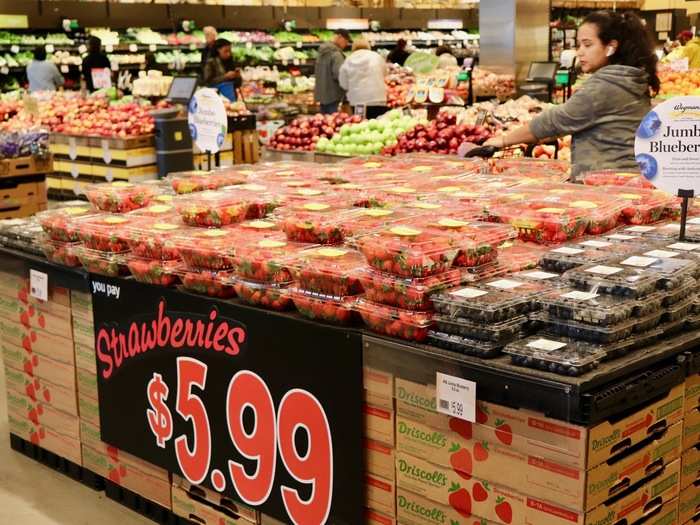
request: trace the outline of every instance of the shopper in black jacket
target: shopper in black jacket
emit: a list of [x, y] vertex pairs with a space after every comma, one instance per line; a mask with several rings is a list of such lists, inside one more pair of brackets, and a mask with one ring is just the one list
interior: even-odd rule
[[110, 61], [106, 55], [101, 51], [101, 40], [97, 37], [91, 36], [88, 41], [88, 55], [83, 59], [82, 66], [82, 71], [86, 84], [87, 90], [90, 92], [96, 91], [93, 84], [92, 71], [94, 69], [107, 69], [111, 71], [111, 66]]
[[405, 39], [399, 39], [396, 45], [387, 57], [387, 62], [404, 66], [406, 59], [411, 55], [407, 50], [406, 52], [407, 42]]

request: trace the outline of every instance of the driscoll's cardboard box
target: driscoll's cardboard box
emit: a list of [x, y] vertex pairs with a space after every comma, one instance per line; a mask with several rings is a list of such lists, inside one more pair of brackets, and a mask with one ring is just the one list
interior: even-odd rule
[[363, 447], [365, 458], [365, 470], [368, 472], [395, 482], [395, 458], [394, 449], [382, 443], [366, 439], [364, 439]]
[[685, 488], [689, 485], [696, 482], [700, 482], [700, 445], [698, 445], [689, 449], [682, 454], [682, 464], [681, 489]]
[[196, 499], [203, 500], [213, 507], [227, 510], [232, 514], [253, 523], [258, 523], [259, 519], [259, 512], [251, 507], [206, 487], [192, 484], [182, 477], [175, 474], [172, 475], [172, 486], [183, 490]]
[[8, 411], [8, 419], [10, 432], [25, 440], [30, 442], [71, 461], [76, 464], [82, 465], [82, 457], [80, 443], [78, 440], [62, 434], [50, 428], [35, 425], [28, 419], [19, 417]]
[[364, 435], [368, 438], [388, 445], [393, 447], [395, 442], [395, 437], [394, 433], [395, 429], [394, 416], [394, 412], [384, 408], [363, 404]]
[[381, 512], [393, 517], [396, 516], [396, 486], [394, 482], [365, 472], [364, 482], [365, 486], [365, 506]]
[[78, 411], [77, 398], [75, 390], [52, 384], [45, 380], [30, 376], [19, 370], [5, 366], [5, 376], [7, 388], [22, 393], [34, 402], [40, 401], [45, 402], [57, 409], [73, 416], [78, 416]]
[[29, 353], [22, 348], [7, 344], [0, 344], [6, 365], [17, 370], [21, 370], [28, 376], [37, 377], [70, 390], [76, 391], [76, 384], [75, 367], [66, 363], [60, 362], [39, 354]]
[[683, 449], [688, 449], [700, 443], [700, 408], [694, 408], [684, 414], [684, 430]]
[[92, 324], [93, 316], [92, 302], [90, 293], [71, 290], [71, 308], [73, 317], [79, 317], [91, 322]]
[[80, 439], [79, 421], [77, 416], [68, 414], [57, 409], [46, 403], [32, 401], [23, 393], [19, 393], [11, 389], [7, 389], [7, 400], [8, 412], [13, 413], [16, 417], [27, 419], [36, 426], [47, 427], [76, 440]]
[[76, 343], [74, 346], [75, 360], [76, 367], [90, 372], [96, 375], [97, 371], [96, 357], [94, 347], [94, 346], [91, 347]]
[[656, 509], [651, 511], [647, 516], [638, 521], [635, 525], [682, 525], [683, 523], [679, 518], [679, 506], [678, 498], [665, 503], [657, 513]]
[[44, 355], [52, 359], [63, 362], [67, 364], [74, 365], [73, 344], [71, 340], [63, 337], [57, 336], [41, 330], [36, 330], [28, 329], [18, 323], [9, 321], [5, 319], [0, 319], [0, 339], [3, 344], [7, 344], [18, 347], [23, 348], [28, 352]]
[[174, 514], [188, 519], [192, 522], [204, 525], [241, 525], [241, 523], [253, 523], [244, 518], [235, 514], [228, 509], [215, 506], [199, 498], [195, 495], [177, 486], [173, 485], [171, 489], [171, 502], [172, 510]]
[[365, 525], [396, 525], [396, 519], [371, 509], [365, 509]]
[[687, 412], [695, 408], [700, 407], [700, 372], [686, 378], [685, 385], [686, 390], [685, 397], [685, 411]]
[[700, 485], [691, 484], [680, 492], [678, 500], [679, 523], [686, 523], [692, 520], [696, 515], [700, 515]]

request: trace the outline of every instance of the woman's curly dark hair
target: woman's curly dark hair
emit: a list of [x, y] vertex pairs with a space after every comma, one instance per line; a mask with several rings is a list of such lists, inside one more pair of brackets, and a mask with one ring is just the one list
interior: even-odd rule
[[588, 15], [582, 22], [596, 25], [598, 29], [598, 36], [605, 46], [615, 39], [619, 43], [616, 51], [609, 59], [610, 64], [625, 65], [639, 68], [645, 70], [648, 76], [648, 83], [653, 96], [660, 90], [660, 81], [657, 74], [657, 66], [658, 58], [654, 51], [651, 36], [639, 16], [632, 12], [620, 13], [605, 10], [594, 12]]

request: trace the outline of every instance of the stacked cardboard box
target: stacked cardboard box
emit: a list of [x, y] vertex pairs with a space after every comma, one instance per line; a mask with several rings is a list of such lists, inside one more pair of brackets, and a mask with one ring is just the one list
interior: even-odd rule
[[94, 333], [92, 307], [90, 294], [72, 291], [72, 326], [74, 337], [74, 357], [76, 365], [76, 379], [80, 421], [80, 439], [84, 466], [104, 478], [168, 509], [171, 507], [171, 485], [169, 473], [165, 470], [135, 457], [101, 441], [95, 353], [94, 346]]
[[396, 523], [396, 487], [395, 464], [395, 408], [393, 395], [394, 385], [394, 375], [366, 367], [363, 371], [364, 401], [363, 407], [365, 471], [365, 489], [366, 519], [368, 523], [383, 525], [391, 525]]
[[537, 413], [480, 402], [477, 406], [477, 423], [471, 423], [439, 414], [436, 410], [435, 387], [395, 378], [396, 413], [397, 522], [403, 525], [435, 524], [438, 517], [446, 523], [469, 523], [464, 518], [483, 519], [485, 523], [555, 525], [575, 524], [588, 525], [650, 523], [677, 523], [678, 501], [681, 474], [682, 426], [685, 386], [680, 385], [655, 402], [618, 420], [604, 422], [589, 428], [547, 418]]
[[681, 484], [679, 500], [679, 524], [693, 523], [697, 522], [700, 515], [700, 374], [693, 374], [686, 379], [685, 390], [685, 398], [682, 467]]
[[204, 525], [230, 525], [253, 524], [258, 525], [261, 521], [261, 515], [257, 510], [205, 487], [191, 484], [186, 479], [173, 474], [172, 487], [172, 509], [174, 514]]
[[5, 369], [10, 432], [77, 464], [82, 464], [74, 361], [70, 295], [67, 289], [56, 287], [50, 288], [48, 301], [42, 302], [30, 296], [28, 279], [8, 273], [0, 273], [0, 341]]

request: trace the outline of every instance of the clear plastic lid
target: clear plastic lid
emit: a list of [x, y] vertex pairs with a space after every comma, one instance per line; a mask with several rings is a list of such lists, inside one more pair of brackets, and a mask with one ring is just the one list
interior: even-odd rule
[[564, 286], [564, 282], [562, 279], [560, 274], [553, 272], [535, 268], [536, 269], [528, 269], [510, 274], [513, 279], [521, 281], [526, 281], [543, 282], [552, 287], [559, 287]]
[[130, 212], [130, 215], [142, 217], [143, 216], [168, 220], [169, 221], [178, 215], [178, 213], [172, 201], [168, 203], [161, 202], [157, 202], [155, 196], [154, 199], [150, 205]]
[[640, 298], [655, 291], [660, 276], [636, 267], [611, 262], [599, 264], [595, 263], [581, 266], [568, 271], [564, 276], [568, 281], [578, 288], [588, 290], [595, 289], [601, 293], [606, 293], [623, 297], [634, 298]]
[[163, 286], [171, 286], [179, 282], [178, 272], [180, 261], [168, 261], [149, 259], [126, 254], [125, 258], [128, 269], [135, 280], [145, 283]]
[[433, 324], [431, 313], [399, 309], [361, 299], [356, 303], [356, 307], [367, 327], [372, 331], [392, 337], [418, 342], [425, 342], [428, 337], [428, 332]]
[[642, 188], [653, 189], [654, 185], [641, 175], [639, 171], [596, 170], [588, 172], [583, 175], [583, 182], [585, 185], [598, 186], [619, 186], [638, 187]]
[[564, 320], [558, 317], [553, 316], [548, 313], [540, 313], [535, 315], [535, 319], [544, 324], [546, 332], [573, 339], [586, 341], [598, 344], [603, 344], [614, 343], [627, 338], [631, 336], [638, 324], [638, 320], [634, 318], [612, 325], [606, 325], [582, 323], [570, 320]]
[[571, 288], [562, 288], [564, 289], [553, 290], [537, 298], [542, 307], [543, 311], [551, 316], [564, 320], [569, 320], [581, 323], [601, 325], [605, 326], [618, 324], [629, 320], [635, 311], [637, 301], [613, 295], [602, 294], [597, 291], [588, 291]]
[[[582, 265], [605, 261], [611, 259], [611, 253], [592, 247], [575, 243], [570, 243], [563, 246], [553, 248], [544, 253], [539, 263], [545, 270], [562, 273]], [[592, 241], [604, 243], [603, 241]]]
[[125, 213], [148, 205], [156, 191], [152, 186], [121, 181], [115, 182], [94, 184], [86, 186], [85, 190], [85, 194], [90, 202], [97, 208], [103, 211], [118, 213]]
[[224, 299], [235, 297], [236, 293], [234, 289], [232, 279], [233, 273], [229, 271], [195, 270], [190, 270], [183, 266], [179, 266], [176, 273], [180, 278], [183, 288], [192, 292]]
[[52, 239], [47, 236], [44, 236], [39, 239], [39, 243], [43, 252], [48, 260], [61, 265], [69, 267], [76, 267], [81, 265], [81, 263], [75, 251], [75, 250], [83, 245], [79, 242], [69, 242], [59, 241]]
[[428, 334], [428, 343], [438, 347], [450, 350], [461, 354], [470, 355], [483, 358], [491, 358], [499, 356], [501, 353], [502, 345], [497, 343], [488, 342], [460, 336], [455, 334], [448, 334], [443, 332], [431, 330]]
[[277, 192], [273, 191], [273, 187], [255, 182], [250, 182], [243, 185], [226, 187], [222, 190], [237, 197], [242, 201], [248, 202], [247, 219], [263, 219], [285, 203], [285, 196]]
[[223, 228], [186, 228], [177, 230], [167, 242], [179, 251], [179, 254], [188, 269], [204, 269], [217, 271], [235, 268], [235, 251], [238, 245], [237, 240], [240, 236], [239, 230], [231, 227]]
[[264, 234], [263, 235], [282, 231], [282, 225], [279, 220], [271, 217], [267, 217], [262, 219], [253, 219], [244, 221], [235, 226], [244, 232]]
[[298, 283], [299, 288], [312, 292], [325, 294], [337, 297], [342, 297], [356, 295], [363, 291], [357, 274], [359, 270], [365, 267], [366, 263], [364, 258], [360, 252], [347, 248], [322, 246], [301, 251], [286, 260], [286, 265], [292, 272], [294, 278]]
[[117, 253], [90, 249], [83, 246], [75, 248], [74, 252], [80, 261], [85, 270], [91, 273], [112, 277], [129, 274], [126, 264], [128, 252]]
[[373, 233], [357, 238], [357, 244], [371, 266], [378, 270], [404, 277], [426, 277], [447, 271], [451, 266], [461, 246], [456, 241], [454, 235], [439, 230], [401, 225], [395, 225], [386, 227]]
[[537, 177], [540, 173], [557, 172], [562, 174], [562, 181], [567, 180], [570, 172], [571, 165], [569, 161], [550, 159], [542, 159], [519, 158], [515, 159], [503, 158], [494, 158], [489, 160], [489, 165], [491, 172], [495, 174], [507, 172], [523, 176], [530, 176]]
[[560, 336], [548, 334], [537, 334], [511, 343], [504, 348], [503, 352], [511, 356], [511, 360], [514, 365], [543, 370], [559, 375], [578, 376], [590, 371], [597, 367], [606, 356], [605, 350], [601, 346]]
[[365, 298], [374, 302], [409, 310], [415, 310], [428, 311], [434, 309], [430, 294], [458, 285], [462, 279], [462, 271], [454, 269], [434, 276], [423, 278], [404, 278], [378, 271], [371, 268], [361, 268], [356, 274], [364, 291]]
[[245, 279], [261, 282], [282, 283], [288, 283], [292, 281], [292, 276], [285, 262], [290, 258], [309, 248], [308, 244], [289, 242], [283, 234], [273, 234], [263, 236], [251, 236], [239, 242], [236, 247], [235, 262], [237, 275]]
[[279, 311], [290, 310], [293, 306], [293, 300], [288, 292], [289, 288], [288, 284], [266, 283], [235, 278], [232, 282], [237, 295], [241, 301], [252, 305], [271, 310]]
[[498, 264], [503, 267], [505, 271], [512, 272], [516, 272], [536, 267], [542, 255], [547, 248], [546, 247], [535, 243], [514, 240], [502, 243], [498, 248]]
[[236, 193], [223, 191], [204, 191], [190, 195], [181, 197], [175, 201], [175, 205], [184, 223], [192, 226], [203, 227], [220, 227], [241, 222], [247, 217], [249, 202]]
[[524, 241], [543, 243], [560, 243], [583, 236], [586, 231], [591, 219], [591, 211], [584, 208], [573, 208], [561, 203], [549, 203], [541, 202], [522, 204], [512, 204], [508, 206], [498, 205], [489, 210], [490, 215], [498, 217], [500, 222], [509, 223], [518, 231], [519, 238]]
[[528, 322], [528, 318], [524, 316], [515, 317], [506, 321], [494, 323], [487, 323], [475, 322], [471, 320], [462, 318], [457, 318], [441, 315], [436, 315], [434, 319], [436, 326], [436, 330], [448, 334], [455, 334], [467, 338], [496, 343], [503, 345], [511, 341], [520, 336], [523, 329]]
[[405, 209], [395, 208], [360, 208], [355, 213], [348, 216], [348, 221], [344, 228], [350, 236], [362, 235], [395, 223], [405, 221], [416, 215]]
[[49, 210], [37, 213], [36, 215], [41, 226], [45, 233], [52, 239], [65, 242], [76, 241], [80, 239], [77, 229], [76, 218], [92, 214], [95, 212], [86, 204], [85, 206], [72, 206]]
[[345, 229], [347, 224], [351, 223], [352, 219], [357, 216], [358, 210], [349, 209], [343, 205], [335, 203], [307, 201], [285, 206], [280, 212], [279, 217], [282, 224], [282, 228], [290, 241], [318, 244], [341, 244], [348, 233]]
[[178, 194], [185, 194], [210, 190], [215, 190], [232, 184], [227, 176], [223, 175], [218, 175], [211, 172], [198, 170], [179, 172], [169, 174], [167, 178], [170, 182], [174, 190]]
[[298, 312], [305, 317], [317, 321], [340, 325], [350, 325], [354, 320], [356, 299], [352, 297], [338, 298], [316, 294], [311, 294], [303, 290], [294, 289], [290, 289], [289, 294]]
[[78, 236], [82, 242], [84, 242], [87, 248], [103, 251], [116, 252], [122, 252], [129, 249], [126, 237], [129, 227], [139, 222], [140, 219], [131, 215], [99, 213], [100, 214], [88, 215], [81, 217], [76, 220], [76, 229]]
[[659, 190], [652, 190], [640, 188], [620, 188], [609, 192], [609, 196], [616, 199], [621, 203], [623, 207], [621, 215], [623, 221], [632, 225], [642, 225], [654, 223], [661, 219], [664, 215], [666, 209], [675, 205], [675, 199], [669, 194]]
[[166, 221], [148, 217], [143, 217], [139, 220], [135, 221], [125, 228], [125, 237], [129, 247], [133, 252], [135, 256], [153, 259], [173, 260], [180, 258], [180, 252], [176, 243], [175, 239], [191, 229], [176, 220]]

